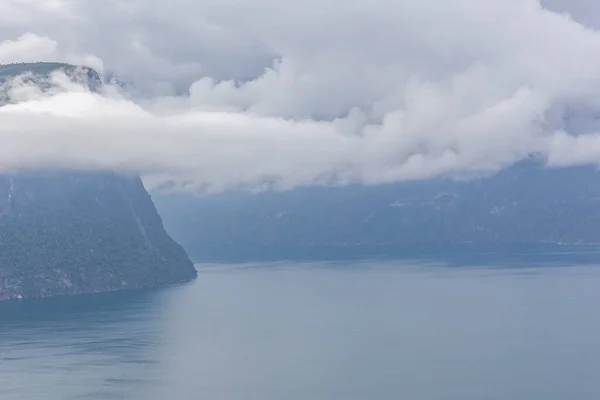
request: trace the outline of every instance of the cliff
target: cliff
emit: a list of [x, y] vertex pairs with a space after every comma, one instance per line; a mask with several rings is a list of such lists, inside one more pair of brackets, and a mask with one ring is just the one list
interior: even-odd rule
[[190, 280], [196, 276], [196, 271], [182, 248], [168, 236], [151, 199], [139, 178], [129, 178], [106, 172], [55, 172], [22, 173], [0, 177], [0, 300], [23, 298], [31, 298], [157, 287]]
[[[165, 231], [151, 199], [139, 178], [120, 176], [110, 172], [43, 171], [0, 175], [0, 300], [43, 297], [157, 287], [190, 280], [196, 276], [196, 271], [185, 252]], [[61, 63], [39, 62], [0, 65], [0, 106], [19, 100], [12, 97], [13, 86], [22, 84], [35, 85], [42, 91], [56, 89], [50, 75], [59, 69], [72, 81], [85, 85], [92, 91], [100, 90], [104, 82], [94, 69]]]

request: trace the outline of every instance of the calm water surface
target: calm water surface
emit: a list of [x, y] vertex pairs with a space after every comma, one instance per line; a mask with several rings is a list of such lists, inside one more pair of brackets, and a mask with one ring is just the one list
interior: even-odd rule
[[131, 399], [286, 400], [411, 399], [508, 399], [600, 399], [600, 266], [590, 265], [453, 266], [418, 261], [373, 261], [199, 265], [199, 279], [191, 284], [156, 291], [0, 304], [0, 400]]

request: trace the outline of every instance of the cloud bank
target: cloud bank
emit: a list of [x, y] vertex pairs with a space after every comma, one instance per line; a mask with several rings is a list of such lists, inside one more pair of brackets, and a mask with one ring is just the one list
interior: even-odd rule
[[173, 183], [178, 187], [218, 191], [236, 187], [285, 189], [299, 185], [363, 183], [374, 184], [439, 176], [489, 173], [536, 153], [555, 166], [600, 162], [600, 33], [580, 10], [599, 7], [592, 3], [524, 0], [371, 1], [313, 0], [292, 4], [268, 0], [235, 0], [109, 1], [103, 4], [76, 0], [10, 0], [0, 6], [0, 63], [46, 59], [86, 64], [125, 81], [125, 91], [109, 87], [102, 93], [93, 93], [56, 74], [51, 79], [57, 89], [45, 94], [17, 80], [4, 86], [14, 103], [0, 108], [0, 169], [57, 167], [72, 168], [110, 168], [143, 174], [149, 184]]

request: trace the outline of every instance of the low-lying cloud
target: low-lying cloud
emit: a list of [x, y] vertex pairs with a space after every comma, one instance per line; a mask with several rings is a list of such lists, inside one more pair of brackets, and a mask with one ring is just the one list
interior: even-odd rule
[[[51, 80], [57, 89], [47, 94], [14, 80], [8, 87], [13, 103], [0, 108], [0, 169], [7, 170], [44, 167], [114, 169], [143, 174], [149, 184], [173, 183], [177, 186], [216, 191], [236, 187], [259, 188], [263, 187], [288, 188], [298, 185], [364, 183], [373, 184], [439, 176], [490, 173], [535, 153], [560, 166], [600, 162], [600, 34], [592, 25], [547, 9], [534, 0], [461, 0], [408, 2], [387, 0], [361, 1], [332, 0], [284, 5], [271, 0], [233, 0], [223, 7], [211, 1], [172, 0], [169, 10], [162, 2], [107, 2], [106, 9], [136, 16], [129, 25], [121, 14], [103, 39], [96, 31], [109, 24], [107, 11], [78, 0], [28, 1], [43, 4], [33, 14], [16, 14], [25, 3], [12, 0], [13, 19], [0, 32], [25, 31], [13, 38], [0, 38], [0, 63], [46, 59], [86, 64], [124, 79], [126, 91], [108, 86], [103, 93], [92, 93], [56, 73]], [[65, 33], [55, 21], [72, 22], [75, 32]]]

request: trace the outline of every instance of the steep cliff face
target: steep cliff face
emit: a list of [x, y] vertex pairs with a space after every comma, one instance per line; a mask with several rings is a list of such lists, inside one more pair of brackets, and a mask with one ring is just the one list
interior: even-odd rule
[[0, 300], [42, 297], [156, 287], [191, 280], [196, 276], [196, 271], [183, 249], [168, 236], [152, 202], [140, 179], [120, 176], [107, 172], [37, 172], [0, 176]]

